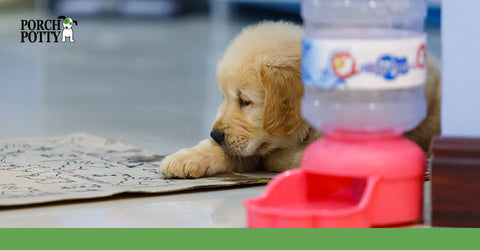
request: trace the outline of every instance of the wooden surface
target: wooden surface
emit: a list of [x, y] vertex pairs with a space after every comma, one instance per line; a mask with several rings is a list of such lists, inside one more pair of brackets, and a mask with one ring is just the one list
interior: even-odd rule
[[480, 138], [453, 138], [439, 137], [434, 140], [431, 149], [431, 153], [433, 157], [431, 168], [432, 198], [432, 226], [447, 227], [480, 227]]

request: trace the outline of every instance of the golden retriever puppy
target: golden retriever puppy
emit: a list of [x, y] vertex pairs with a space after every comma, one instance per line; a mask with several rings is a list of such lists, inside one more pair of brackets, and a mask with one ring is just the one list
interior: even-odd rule
[[[245, 171], [261, 166], [270, 171], [279, 172], [298, 167], [304, 149], [312, 142], [321, 137], [321, 133], [317, 131], [302, 119], [300, 112], [303, 87], [301, 80], [301, 38], [304, 32], [300, 26], [284, 22], [265, 22], [246, 28], [231, 43], [218, 65], [217, 74], [218, 86], [223, 95], [223, 102], [218, 110], [216, 119], [212, 126], [211, 139], [203, 140], [193, 148], [183, 149], [165, 158], [161, 165], [162, 174], [168, 178], [195, 178], [209, 176], [228, 171]], [[428, 116], [422, 124], [407, 135], [426, 149], [432, 136], [440, 133], [440, 96], [439, 92], [440, 74], [433, 64], [429, 64], [429, 74], [425, 93], [428, 100]]]

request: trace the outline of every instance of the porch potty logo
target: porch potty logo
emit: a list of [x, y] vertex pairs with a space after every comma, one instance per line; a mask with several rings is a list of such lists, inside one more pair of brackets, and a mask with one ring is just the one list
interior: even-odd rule
[[57, 19], [37, 20], [32, 19], [28, 20], [21, 20], [21, 28], [20, 32], [21, 38], [21, 43], [29, 42], [32, 43], [58, 43], [60, 39], [64, 44], [68, 39], [70, 43], [75, 43], [74, 36], [73, 25], [78, 25], [77, 21], [67, 17], [63, 16], [59, 16]]

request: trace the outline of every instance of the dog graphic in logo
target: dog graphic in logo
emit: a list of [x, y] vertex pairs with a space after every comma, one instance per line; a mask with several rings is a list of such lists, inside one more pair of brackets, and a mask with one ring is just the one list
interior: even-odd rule
[[72, 19], [73, 18], [67, 18], [64, 16], [60, 16], [57, 18], [62, 19], [63, 19], [63, 25], [62, 38], [62, 42], [65, 43], [68, 36], [70, 43], [74, 43], [75, 42], [73, 36], [73, 30], [72, 28], [73, 24], [78, 25], [78, 23], [77, 21]]

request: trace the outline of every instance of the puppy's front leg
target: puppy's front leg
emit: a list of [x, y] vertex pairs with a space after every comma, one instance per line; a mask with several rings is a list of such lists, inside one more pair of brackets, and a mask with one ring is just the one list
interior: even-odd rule
[[229, 158], [226, 155], [223, 149], [215, 142], [211, 139], [207, 139], [200, 142], [199, 144], [192, 148], [182, 149], [172, 155], [166, 157], [162, 162], [161, 167], [161, 171], [164, 176], [168, 178], [196, 178], [215, 175], [222, 172], [233, 171], [233, 164]]

